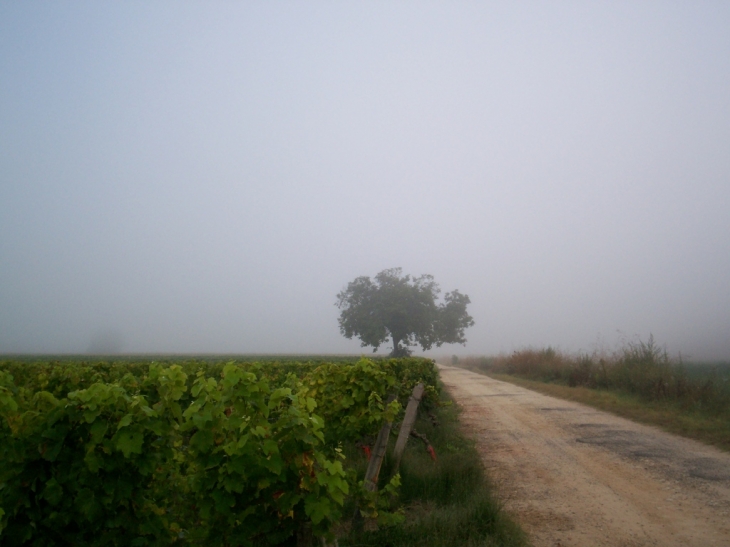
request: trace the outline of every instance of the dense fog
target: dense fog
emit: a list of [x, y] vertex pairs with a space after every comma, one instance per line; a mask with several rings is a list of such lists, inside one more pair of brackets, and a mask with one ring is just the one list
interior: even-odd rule
[[371, 351], [338, 333], [336, 294], [355, 278], [398, 266], [412, 275], [432, 274], [444, 292], [456, 289], [469, 296], [475, 325], [466, 332], [468, 344], [435, 348], [431, 354], [496, 354], [528, 346], [590, 351], [649, 336], [691, 360], [730, 359], [730, 4], [723, 2], [502, 2], [235, 3], [189, 2], [5, 2], [0, 5], [0, 353], [73, 352], [355, 353]]

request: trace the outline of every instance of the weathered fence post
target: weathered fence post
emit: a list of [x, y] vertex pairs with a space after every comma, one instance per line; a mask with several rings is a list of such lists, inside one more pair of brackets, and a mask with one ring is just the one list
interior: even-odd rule
[[[377, 485], [379, 473], [385, 456], [391, 428], [392, 422], [385, 422], [381, 429], [375, 442], [372, 454], [366, 473], [364, 481], [365, 488], [369, 491], [373, 491], [377, 490]], [[386, 402], [386, 406], [390, 404], [395, 399], [396, 395], [390, 395]]]
[[400, 462], [410, 434], [414, 426], [417, 416], [418, 406], [423, 395], [424, 391], [424, 385], [419, 382], [414, 388], [408, 403], [405, 414], [394, 449], [394, 463], [393, 474], [397, 473], [399, 468]]
[[[371, 492], [377, 490], [378, 476], [385, 456], [391, 428], [392, 422], [385, 422], [379, 431], [366, 472], [364, 480], [364, 485], [365, 489]], [[363, 524], [363, 519], [359, 508], [356, 508], [353, 518], [353, 528], [358, 532], [362, 530]], [[386, 401], [386, 406], [396, 399], [396, 394], [391, 394]]]

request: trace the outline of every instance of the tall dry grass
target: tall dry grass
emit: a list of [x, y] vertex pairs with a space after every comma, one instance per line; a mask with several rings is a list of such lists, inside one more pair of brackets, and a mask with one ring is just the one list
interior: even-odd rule
[[676, 403], [684, 409], [698, 411], [712, 416], [730, 415], [730, 366], [717, 365], [693, 366], [684, 364], [680, 358], [673, 359], [650, 336], [647, 342], [640, 341], [627, 343], [620, 350], [610, 353], [604, 351], [587, 354], [570, 355], [550, 348], [542, 349], [524, 349], [507, 356], [487, 357], [462, 357], [453, 364], [479, 372], [507, 374], [538, 381], [562, 384], [569, 386], [618, 391], [635, 395], [649, 401], [664, 401]]

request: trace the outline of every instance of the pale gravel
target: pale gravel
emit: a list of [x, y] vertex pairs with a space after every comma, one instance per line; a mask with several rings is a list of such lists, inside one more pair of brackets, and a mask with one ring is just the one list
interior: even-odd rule
[[466, 432], [474, 437], [506, 508], [525, 529], [535, 547], [557, 547], [730, 546], [730, 455], [717, 449], [577, 403], [555, 398], [459, 368], [440, 365], [441, 378], [447, 390], [463, 409], [461, 420]]

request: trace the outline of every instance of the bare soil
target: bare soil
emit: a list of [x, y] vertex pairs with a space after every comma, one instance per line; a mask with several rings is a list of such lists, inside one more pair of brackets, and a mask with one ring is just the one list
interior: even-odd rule
[[730, 546], [730, 454], [711, 447], [575, 403], [554, 398], [459, 368], [441, 366], [441, 377], [448, 391], [463, 409], [462, 422], [468, 433], [474, 438], [507, 509], [525, 529], [535, 547], [599, 546], [624, 547], [655, 546]]

